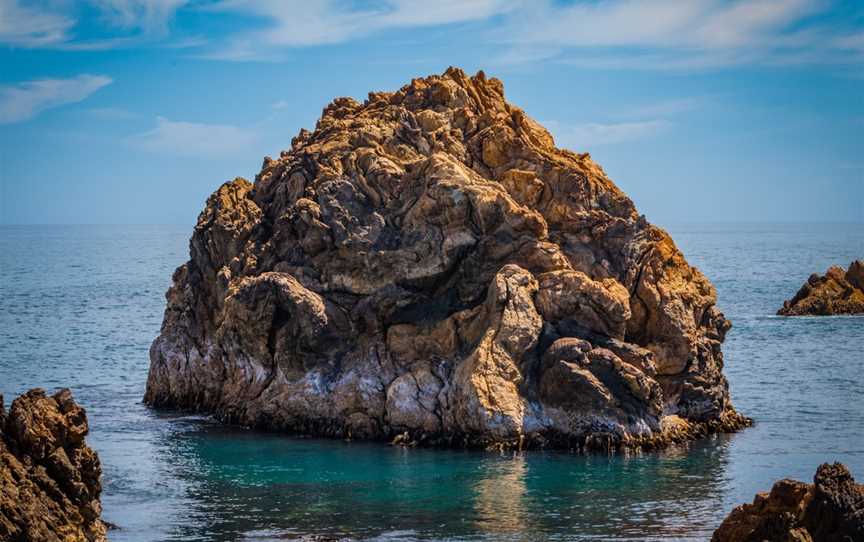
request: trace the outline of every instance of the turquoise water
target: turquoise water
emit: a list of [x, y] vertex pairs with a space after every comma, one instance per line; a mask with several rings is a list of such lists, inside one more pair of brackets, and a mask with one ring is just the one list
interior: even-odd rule
[[377, 540], [670, 540], [704, 540], [734, 505], [746, 501], [780, 477], [810, 478], [819, 462], [844, 461], [860, 481], [864, 474], [864, 317], [786, 318], [771, 316], [811, 273], [864, 256], [864, 225], [688, 225], [668, 228], [684, 252], [717, 286], [721, 307], [734, 323], [724, 348], [734, 401], [739, 410], [757, 419], [754, 428], [654, 454], [629, 457], [584, 457], [548, 452], [511, 454], [395, 448], [379, 444], [296, 438], [223, 427], [201, 417], [151, 411], [141, 404], [148, 364], [147, 348], [160, 327], [165, 291], [174, 267], [185, 260], [190, 226], [80, 226], [0, 227], [0, 392], [9, 400], [27, 388], [69, 386], [91, 419], [90, 444], [98, 450], [104, 466], [104, 516], [121, 528], [111, 533], [112, 541], [177, 540], [285, 540], [316, 533]]

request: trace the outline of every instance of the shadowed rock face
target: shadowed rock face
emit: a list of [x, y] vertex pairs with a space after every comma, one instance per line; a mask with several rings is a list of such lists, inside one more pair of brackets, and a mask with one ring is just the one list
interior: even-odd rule
[[746, 504], [735, 508], [714, 533], [711, 542], [760, 542], [764, 540], [780, 542], [845, 542], [864, 540], [864, 486], [857, 484], [846, 467], [838, 462], [832, 465], [825, 463], [818, 468], [812, 485], [788, 479], [776, 482], [770, 492], [757, 494], [752, 504]]
[[501, 81], [451, 68], [441, 75], [415, 80], [395, 93], [375, 92], [363, 103], [340, 97], [327, 106], [313, 133], [303, 129], [276, 161], [267, 157], [254, 185], [240, 178], [222, 185], [209, 199], [191, 238], [189, 261], [175, 271], [160, 336], [152, 344], [146, 403], [212, 412], [225, 421], [306, 433], [444, 444], [594, 446], [652, 445], [718, 430], [733, 430], [749, 422], [733, 411], [722, 369], [721, 344], [730, 324], [715, 307], [715, 289], [699, 271], [688, 265], [667, 233], [649, 224], [589, 156], [556, 148], [549, 133], [519, 109], [505, 102]]
[[813, 315], [864, 314], [864, 261], [858, 260], [852, 262], [847, 271], [839, 266], [831, 266], [823, 276], [814, 273], [791, 300], [787, 300], [777, 314], [788, 316]]
[[34, 389], [14, 400], [8, 413], [4, 413], [2, 397], [0, 395], [0, 541], [40, 541], [89, 542], [105, 540], [106, 525], [100, 520], [101, 467], [97, 455], [84, 441], [88, 428], [85, 410], [77, 405], [67, 388], [49, 397], [40, 389]]

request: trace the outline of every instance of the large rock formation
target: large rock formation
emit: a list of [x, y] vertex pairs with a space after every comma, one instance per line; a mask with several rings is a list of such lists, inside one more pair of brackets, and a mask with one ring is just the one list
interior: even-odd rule
[[22, 542], [91, 542], [105, 540], [106, 525], [100, 520], [101, 469], [98, 455], [84, 443], [88, 427], [85, 410], [75, 403], [69, 390], [64, 389], [49, 397], [40, 389], [33, 389], [13, 401], [8, 414], [4, 410], [2, 396], [0, 396], [0, 540]]
[[857, 484], [846, 467], [838, 462], [832, 465], [825, 463], [818, 468], [812, 485], [797, 481], [786, 479], [776, 482], [770, 492], [757, 494], [752, 504], [745, 504], [735, 508], [714, 533], [711, 542], [852, 542], [864, 540], [864, 486]]
[[190, 260], [175, 271], [160, 336], [152, 344], [146, 403], [210, 412], [229, 422], [312, 434], [446, 444], [591, 447], [648, 446], [719, 430], [735, 430], [750, 421], [733, 411], [722, 369], [721, 344], [730, 324], [715, 307], [715, 290], [705, 277], [687, 263], [666, 232], [649, 224], [589, 156], [556, 148], [549, 132], [505, 100], [501, 81], [451, 68], [441, 75], [415, 80], [397, 92], [372, 92], [364, 103], [340, 97], [327, 106], [313, 133], [303, 129], [279, 159], [266, 158], [254, 185], [240, 178], [222, 185], [209, 199], [191, 237]]
[[831, 266], [823, 277], [814, 272], [791, 300], [787, 300], [777, 314], [788, 316], [813, 315], [864, 314], [864, 262], [857, 260], [852, 262], [846, 272], [841, 266]]

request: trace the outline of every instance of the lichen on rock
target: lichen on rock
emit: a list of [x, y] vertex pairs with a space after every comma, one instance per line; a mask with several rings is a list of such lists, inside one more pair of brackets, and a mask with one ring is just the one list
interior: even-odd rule
[[152, 344], [146, 403], [209, 412], [226, 421], [265, 428], [322, 435], [450, 445], [600, 447], [653, 446], [714, 431], [734, 430], [750, 423], [731, 407], [720, 346], [730, 325], [717, 308], [715, 289], [699, 271], [689, 265], [666, 232], [648, 223], [590, 156], [556, 148], [550, 133], [505, 100], [501, 81], [451, 68], [443, 74], [415, 80], [398, 91], [371, 93], [364, 103], [340, 97], [326, 107], [313, 132], [302, 130], [278, 159], [267, 158], [253, 185], [240, 178], [223, 185], [210, 197], [192, 235], [189, 260], [174, 273], [161, 333]]
[[39, 388], [28, 391], [13, 401], [7, 414], [0, 395], [0, 540], [30, 541], [96, 542], [105, 540], [106, 525], [100, 518], [101, 468], [98, 456], [85, 442], [88, 426], [85, 410], [77, 405], [68, 389], [61, 390], [51, 397]]
[[847, 271], [839, 266], [831, 266], [822, 277], [814, 272], [793, 298], [784, 302], [783, 306], [776, 314], [786, 316], [858, 314], [864, 314], [864, 261], [858, 260], [852, 262]]

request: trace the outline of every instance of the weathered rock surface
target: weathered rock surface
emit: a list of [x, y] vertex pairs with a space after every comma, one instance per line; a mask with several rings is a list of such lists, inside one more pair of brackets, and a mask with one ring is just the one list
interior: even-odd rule
[[395, 93], [372, 92], [364, 103], [340, 97], [327, 106], [313, 133], [303, 129], [279, 159], [266, 158], [254, 185], [240, 178], [223, 185], [210, 197], [191, 236], [189, 261], [175, 271], [160, 336], [154, 341], [145, 401], [151, 405], [208, 411], [228, 422], [321, 435], [457, 445], [597, 447], [650, 446], [721, 430], [735, 430], [750, 422], [733, 411], [724, 377], [721, 344], [730, 324], [715, 307], [715, 289], [697, 269], [689, 266], [666, 232], [649, 224], [589, 156], [555, 148], [551, 134], [504, 99], [502, 82], [451, 68], [441, 75], [415, 80]]
[[49, 397], [40, 389], [33, 389], [14, 400], [8, 413], [4, 412], [3, 401], [0, 395], [0, 540], [22, 542], [89, 542], [105, 540], [106, 525], [100, 520], [101, 467], [97, 454], [84, 443], [88, 425], [84, 409], [75, 403], [69, 390], [64, 389]]
[[851, 263], [847, 271], [839, 266], [831, 266], [823, 276], [814, 273], [791, 300], [787, 300], [777, 314], [786, 316], [815, 315], [864, 314], [864, 261], [856, 260]]
[[864, 486], [857, 484], [846, 467], [838, 462], [832, 465], [825, 463], [818, 468], [812, 485], [797, 481], [786, 479], [776, 482], [770, 492], [757, 494], [752, 504], [745, 504], [735, 508], [714, 533], [711, 542], [852, 542], [864, 540]]

